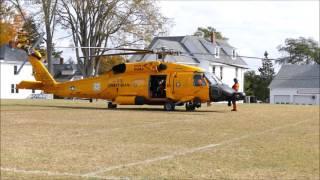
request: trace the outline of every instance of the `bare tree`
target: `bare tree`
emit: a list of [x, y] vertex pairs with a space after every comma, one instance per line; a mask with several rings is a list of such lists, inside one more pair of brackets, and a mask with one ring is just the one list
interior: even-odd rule
[[56, 22], [55, 20], [56, 14], [57, 0], [41, 0], [43, 13], [44, 15], [43, 17], [45, 25], [46, 33], [46, 44], [47, 48], [46, 49], [47, 55], [48, 69], [51, 74], [53, 74], [53, 65], [52, 61], [53, 45], [53, 35], [55, 30]]
[[[165, 26], [168, 21], [168, 19], [162, 16], [155, 4], [155, 0], [71, 0], [61, 0], [60, 6], [58, 12], [60, 21], [66, 29], [70, 29], [72, 33], [74, 45], [77, 47], [123, 47], [132, 45], [144, 41], [150, 41], [153, 36], [165, 31]], [[106, 51], [104, 49], [82, 48], [81, 49], [75, 48], [77, 61], [84, 76], [90, 76], [97, 72], [98, 64], [93, 56], [100, 55]], [[82, 53], [83, 58], [80, 57], [80, 53]]]
[[[58, 0], [43, 0], [39, 1], [34, 1], [35, 6], [36, 4], [41, 5], [41, 9], [42, 19], [45, 25], [46, 35], [46, 50], [48, 66], [48, 69], [51, 74], [53, 73], [52, 57], [53, 49], [54, 49], [53, 44], [53, 36], [55, 29], [55, 27], [57, 23], [55, 18], [56, 16], [56, 12], [57, 4]], [[20, 0], [10, 0], [11, 2], [16, 8], [23, 18], [26, 23], [27, 21], [27, 17], [25, 17], [24, 9], [22, 8]]]

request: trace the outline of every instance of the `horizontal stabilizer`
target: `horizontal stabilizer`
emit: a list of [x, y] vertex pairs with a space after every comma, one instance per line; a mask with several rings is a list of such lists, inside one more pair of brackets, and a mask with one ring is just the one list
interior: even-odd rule
[[35, 89], [42, 90], [43, 86], [44, 86], [42, 82], [38, 81], [24, 81], [20, 82], [17, 86], [18, 89]]

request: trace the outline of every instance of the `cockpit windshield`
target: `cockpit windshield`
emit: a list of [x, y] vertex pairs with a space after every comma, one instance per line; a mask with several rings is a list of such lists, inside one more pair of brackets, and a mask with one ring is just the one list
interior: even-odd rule
[[220, 84], [222, 84], [221, 80], [214, 75], [214, 74], [209, 72], [205, 72], [204, 74], [206, 78], [209, 82], [211, 85]]

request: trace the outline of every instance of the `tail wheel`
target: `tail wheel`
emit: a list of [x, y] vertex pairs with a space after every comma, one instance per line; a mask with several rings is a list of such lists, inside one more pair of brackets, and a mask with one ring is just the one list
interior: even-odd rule
[[169, 111], [174, 111], [175, 109], [175, 104], [172, 102], [166, 102], [164, 105], [164, 110]]
[[188, 104], [187, 102], [185, 106], [187, 111], [194, 111], [196, 107], [194, 103], [190, 102], [188, 102]]
[[117, 104], [113, 104], [112, 102], [108, 102], [108, 109], [113, 109], [117, 108]]

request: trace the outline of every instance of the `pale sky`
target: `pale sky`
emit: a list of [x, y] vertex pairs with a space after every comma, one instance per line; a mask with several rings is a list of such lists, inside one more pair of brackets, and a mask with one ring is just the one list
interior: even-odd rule
[[[277, 46], [284, 43], [285, 38], [311, 37], [319, 42], [319, 1], [304, 0], [284, 1], [277, 1], [273, 0], [265, 1], [243, 1], [232, 1], [228, 0], [224, 1], [213, 1], [171, 0], [161, 0], [158, 4], [163, 15], [172, 19], [175, 25], [170, 29], [169, 35], [176, 36], [192, 35], [196, 31], [197, 27], [201, 27], [212, 26], [222, 33], [224, 36], [229, 38], [229, 42], [232, 46], [236, 47], [239, 54], [245, 56], [252, 56], [263, 57], [264, 52], [268, 50], [269, 58], [276, 58], [280, 57]], [[261, 60], [246, 60], [251, 70], [257, 70], [261, 65]], [[56, 40], [56, 46], [68, 46], [71, 42], [70, 38]], [[74, 56], [75, 52], [69, 49], [63, 49], [63, 55], [67, 61], [69, 57]], [[57, 32], [55, 39], [65, 36], [66, 32]], [[280, 67], [276, 65], [276, 71]]]
[[[269, 52], [269, 58], [278, 58], [280, 55], [277, 50], [277, 46], [284, 43], [285, 38], [311, 37], [319, 42], [319, 1], [265, 1], [183, 1], [160, 1], [161, 12], [166, 16], [173, 19], [174, 25], [170, 31], [170, 35], [174, 36], [191, 35], [196, 31], [197, 27], [201, 27], [212, 26], [229, 38], [229, 42], [232, 46], [236, 47], [240, 55], [251, 56], [257, 56], [262, 57], [265, 50]], [[262, 63], [258, 60], [247, 60], [247, 62], [252, 69], [256, 70]]]

